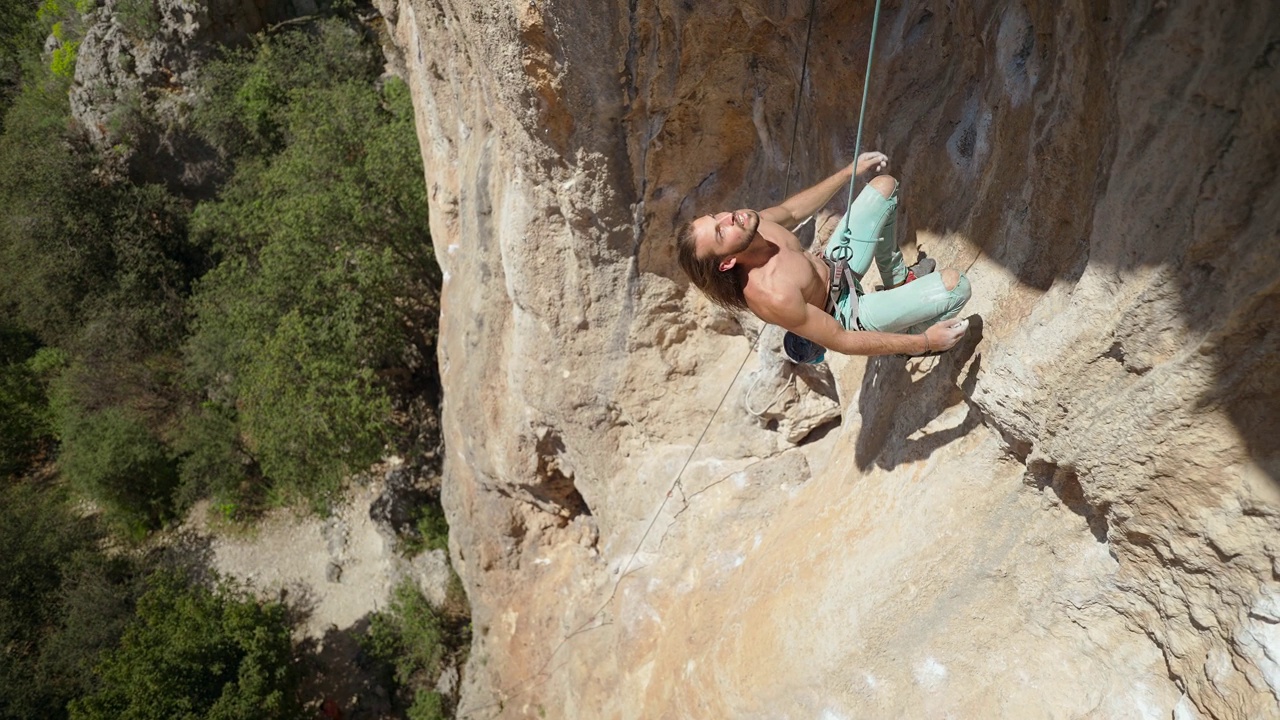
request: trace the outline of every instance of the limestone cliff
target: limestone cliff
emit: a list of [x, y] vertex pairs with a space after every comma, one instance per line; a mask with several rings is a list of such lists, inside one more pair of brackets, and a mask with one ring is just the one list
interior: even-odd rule
[[[1270, 2], [889, 2], [880, 22], [865, 146], [886, 151], [903, 186], [902, 241], [970, 274], [978, 323], [958, 350], [937, 361], [836, 359], [831, 365], [843, 421], [831, 432], [783, 432], [822, 382], [758, 383], [756, 406], [782, 392], [761, 423], [742, 410], [758, 325], [713, 311], [674, 269], [672, 230], [696, 212], [770, 204], [850, 160], [873, 4], [818, 2], [797, 115], [810, 2], [378, 0], [414, 91], [437, 253], [446, 272], [441, 337], [451, 549], [474, 606], [475, 642], [459, 716], [603, 718], [890, 717], [1245, 718], [1280, 717], [1280, 372], [1279, 242], [1280, 6]], [[676, 487], [672, 485], [708, 422], [709, 429]]]

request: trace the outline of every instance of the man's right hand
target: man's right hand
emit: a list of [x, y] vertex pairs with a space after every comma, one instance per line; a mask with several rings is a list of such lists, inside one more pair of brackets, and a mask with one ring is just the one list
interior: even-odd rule
[[969, 324], [967, 319], [957, 319], [953, 318], [939, 322], [928, 328], [924, 334], [928, 344], [927, 351], [941, 351], [948, 350], [955, 346], [964, 335]]
[[860, 154], [855, 164], [855, 174], [859, 176], [865, 175], [873, 171], [877, 173], [883, 172], [887, 168], [888, 158], [884, 153], [876, 151], [871, 151]]

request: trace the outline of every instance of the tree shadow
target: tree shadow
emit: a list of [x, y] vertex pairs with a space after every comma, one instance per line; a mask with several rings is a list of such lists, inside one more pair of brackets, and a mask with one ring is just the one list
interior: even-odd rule
[[[863, 420], [855, 448], [855, 465], [864, 472], [874, 464], [889, 471], [901, 463], [924, 459], [941, 447], [965, 435], [980, 423], [981, 417], [968, 401], [976, 384], [982, 357], [974, 353], [982, 338], [982, 319], [975, 315], [970, 317], [970, 330], [954, 349], [936, 358], [937, 365], [919, 380], [913, 380], [907, 363], [932, 362], [932, 358], [905, 361], [897, 356], [883, 356], [870, 359], [859, 397], [859, 412]], [[955, 427], [928, 433], [914, 440], [908, 439], [947, 409], [961, 403], [971, 406], [965, 420]], [[958, 378], [967, 363], [969, 368], [961, 382]]]
[[385, 668], [366, 654], [359, 640], [368, 634], [371, 618], [367, 615], [346, 628], [331, 627], [320, 640], [308, 637], [296, 649], [302, 675], [300, 687], [301, 700], [314, 717], [339, 717], [343, 720], [368, 720], [398, 716], [393, 703], [391, 678], [386, 676]]
[[204, 534], [188, 529], [181, 529], [173, 533], [167, 542], [158, 545], [149, 552], [149, 560], [156, 569], [177, 573], [191, 584], [211, 588], [217, 585], [219, 576], [215, 569], [212, 536]]

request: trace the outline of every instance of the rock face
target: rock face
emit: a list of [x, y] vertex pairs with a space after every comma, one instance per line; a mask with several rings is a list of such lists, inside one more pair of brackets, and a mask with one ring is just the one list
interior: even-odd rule
[[[463, 682], [462, 717], [700, 718], [759, 717], [1280, 717], [1280, 331], [1280, 191], [1280, 7], [1273, 3], [906, 2], [886, 8], [880, 22], [864, 146], [885, 151], [903, 185], [899, 240], [970, 274], [977, 320], [960, 348], [937, 361], [836, 359], [830, 364], [843, 420], [835, 430], [788, 431], [827, 411], [788, 390], [760, 420], [743, 410], [758, 324], [714, 311], [675, 270], [672, 235], [679, 222], [712, 210], [770, 205], [850, 161], [871, 26], [870, 3], [818, 3], [805, 73], [808, 2], [378, 0], [415, 95], [436, 249], [446, 271], [439, 357], [445, 390], [446, 486], [452, 555], [472, 601], [476, 643]], [[761, 381], [754, 410], [778, 389]]]
[[91, 16], [92, 23], [80, 47], [70, 99], [73, 116], [95, 146], [118, 159], [131, 177], [140, 182], [165, 182], [183, 191], [199, 194], [211, 192], [217, 163], [213, 151], [185, 129], [191, 105], [198, 101], [193, 89], [200, 66], [210, 58], [218, 45], [237, 45], [270, 24], [317, 11], [314, 0], [259, 0], [247, 3], [222, 0], [108, 0]]

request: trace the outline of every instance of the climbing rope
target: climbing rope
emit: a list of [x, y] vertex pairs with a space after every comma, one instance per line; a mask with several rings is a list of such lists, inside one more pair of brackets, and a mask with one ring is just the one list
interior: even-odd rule
[[783, 394], [790, 388], [794, 386], [795, 376], [793, 372], [766, 405], [758, 411], [752, 407], [751, 399], [763, 373], [757, 372], [744, 396], [743, 404], [746, 410], [754, 417], [759, 418], [772, 407]]
[[793, 125], [787, 163], [787, 168], [784, 181], [783, 201], [788, 196], [791, 177], [790, 173], [796, 144], [798, 124], [803, 94], [803, 88], [807, 78], [807, 65], [810, 47], [816, 4], [816, 0], [811, 0], [808, 13], [808, 19], [804, 50], [802, 57], [802, 69], [793, 110]]
[[876, 0], [873, 19], [866, 69], [854, 150], [854, 172], [851, 176], [846, 207], [851, 207], [854, 200], [854, 192], [857, 176], [857, 164], [861, 149], [863, 124], [870, 81], [871, 70], [881, 5], [881, 0]]
[[[599, 617], [616, 596], [621, 582], [627, 576], [633, 562], [676, 489], [680, 487], [683, 498], [682, 478], [751, 355], [755, 352], [765, 329], [761, 328], [720, 399], [634, 549], [618, 572], [618, 576], [608, 596], [594, 613], [561, 640], [538, 671], [520, 685], [531, 685], [534, 679], [543, 675], [561, 648], [576, 635], [594, 628], [589, 626]], [[807, 79], [807, 67], [817, 0], [811, 0], [809, 10], [801, 73], [793, 111], [793, 125], [785, 177], [783, 199], [789, 194], [792, 167], [804, 86]], [[876, 0], [868, 59], [854, 151], [855, 172], [850, 184], [849, 205], [853, 199], [853, 184], [856, 179], [856, 165], [860, 147], [869, 81], [881, 0]], [[749, 398], [755, 386], [754, 381], [744, 401], [749, 412], [758, 417], [773, 404], [790, 385], [786, 383], [765, 408], [758, 413], [750, 406]], [[473, 712], [486, 709], [493, 706], [474, 708]]]
[[[857, 164], [861, 150], [862, 136], [872, 63], [881, 4], [881, 0], [876, 0], [862, 96], [853, 156], [854, 171], [851, 176], [846, 207], [852, 207], [857, 176]], [[793, 115], [793, 130], [788, 158], [786, 179], [783, 197], [789, 195], [790, 172], [796, 141], [796, 133], [801, 106], [800, 100], [806, 74], [816, 0], [811, 0], [809, 11], [809, 20], [802, 65], [801, 85], [798, 90]], [[749, 413], [758, 418], [762, 416], [782, 395], [790, 385], [786, 383], [761, 410], [757, 411], [752, 407], [751, 400], [760, 378], [757, 374], [744, 397], [744, 405]]]
[[[683, 475], [693, 458], [750, 356], [755, 351], [764, 332], [762, 328], [740, 365], [667, 492], [633, 552], [629, 554], [627, 561], [618, 574], [618, 578], [609, 596], [599, 609], [575, 632], [570, 637], [583, 629], [603, 611], [616, 595], [617, 589], [630, 568], [633, 561], [676, 488], [680, 487]], [[807, 65], [811, 41], [816, 0], [811, 0], [800, 81], [797, 87], [791, 144], [788, 155], [784, 199], [789, 192], [790, 175], [797, 134], [800, 107], [804, 85], [807, 78]], [[869, 81], [881, 0], [876, 0], [863, 94], [857, 129], [854, 158], [855, 172], [851, 178], [849, 203], [852, 203], [853, 184], [856, 179], [856, 164], [860, 147]], [[786, 389], [785, 384], [773, 401]]]

